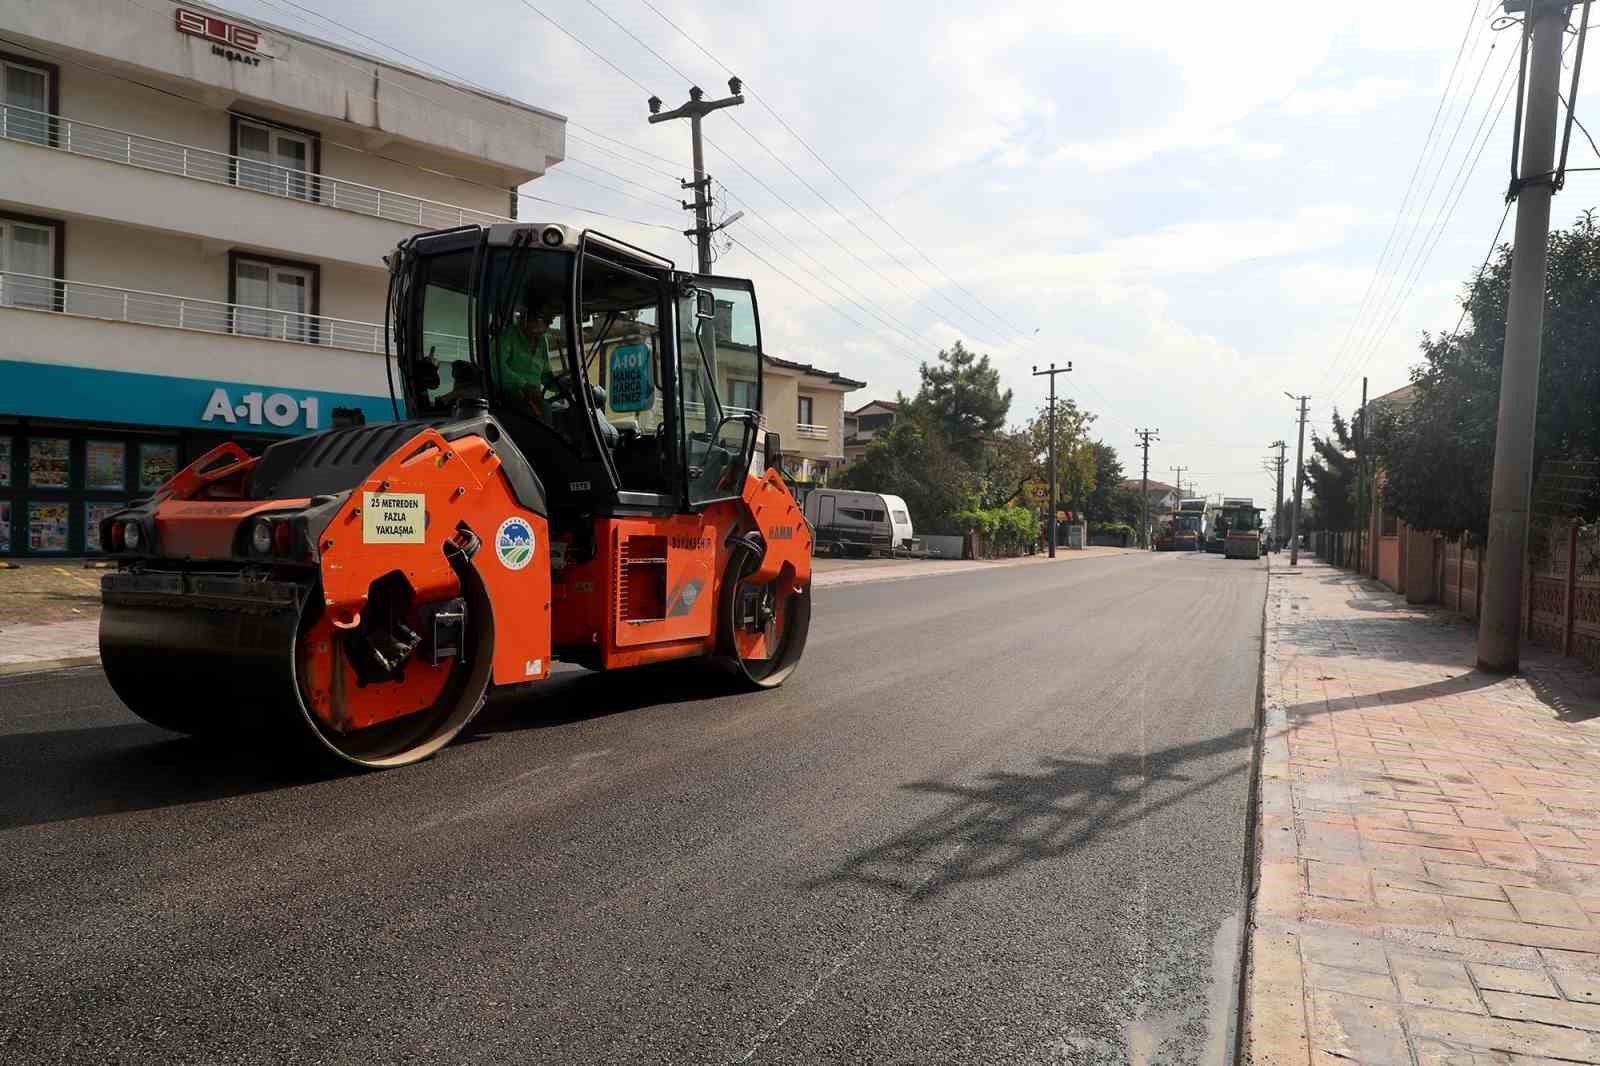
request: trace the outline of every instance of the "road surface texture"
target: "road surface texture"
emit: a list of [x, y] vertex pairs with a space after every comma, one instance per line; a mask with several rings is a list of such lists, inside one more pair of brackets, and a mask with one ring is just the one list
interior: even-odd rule
[[466, 738], [429, 763], [393, 772], [321, 779], [282, 769], [260, 752], [215, 749], [141, 724], [121, 708], [95, 668], [0, 679], [0, 1062], [901, 1063], [1224, 1063], [1232, 1050], [1243, 860], [1265, 581], [1264, 565], [1209, 556], [1137, 554], [820, 590], [806, 661], [781, 691], [729, 696], [725, 682], [678, 669], [628, 675], [558, 674], [534, 699], [490, 704]]

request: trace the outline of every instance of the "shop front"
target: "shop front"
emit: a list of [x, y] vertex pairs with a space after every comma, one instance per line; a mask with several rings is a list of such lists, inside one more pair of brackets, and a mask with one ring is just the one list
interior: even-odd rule
[[63, 365], [0, 360], [0, 557], [99, 555], [98, 519], [132, 500], [147, 496], [182, 467], [220, 443], [233, 440], [254, 454], [274, 440], [329, 427], [339, 411], [359, 411], [368, 422], [392, 418], [389, 398], [94, 369]]

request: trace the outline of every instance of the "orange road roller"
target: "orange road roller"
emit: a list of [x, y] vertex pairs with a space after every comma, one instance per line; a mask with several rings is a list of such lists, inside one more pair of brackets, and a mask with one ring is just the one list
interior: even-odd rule
[[370, 769], [403, 765], [436, 753], [473, 718], [492, 689], [530, 686], [548, 677], [555, 659], [600, 671], [694, 658], [755, 689], [779, 686], [800, 661], [810, 624], [812, 534], [779, 465], [780, 440], [761, 428], [762, 346], [756, 295], [749, 281], [681, 272], [670, 261], [602, 233], [512, 222], [419, 233], [391, 253], [387, 321], [394, 422], [344, 425], [273, 444], [256, 457], [229, 443], [197, 459], [151, 497], [105, 518], [100, 530], [119, 567], [104, 576], [100, 645], [106, 677], [129, 709], [158, 726], [192, 735], [284, 736], [318, 756]]

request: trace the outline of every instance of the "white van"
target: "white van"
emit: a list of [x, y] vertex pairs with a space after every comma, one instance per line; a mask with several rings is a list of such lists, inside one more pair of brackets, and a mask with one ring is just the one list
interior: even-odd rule
[[804, 516], [813, 528], [817, 555], [866, 555], [876, 552], [888, 554], [915, 549], [914, 529], [906, 503], [898, 496], [853, 490], [818, 488], [808, 493], [803, 505]]

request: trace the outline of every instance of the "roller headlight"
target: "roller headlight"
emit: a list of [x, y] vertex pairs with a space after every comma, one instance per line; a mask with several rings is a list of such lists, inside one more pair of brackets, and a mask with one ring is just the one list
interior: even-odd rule
[[273, 548], [274, 542], [272, 523], [263, 519], [254, 524], [251, 535], [251, 542], [253, 550], [258, 554], [270, 554]]
[[124, 540], [129, 551], [138, 551], [142, 544], [142, 528], [136, 521], [125, 522], [124, 531]]
[[565, 241], [565, 231], [560, 227], [552, 225], [544, 228], [541, 234], [541, 242], [548, 247], [560, 247]]

